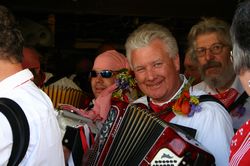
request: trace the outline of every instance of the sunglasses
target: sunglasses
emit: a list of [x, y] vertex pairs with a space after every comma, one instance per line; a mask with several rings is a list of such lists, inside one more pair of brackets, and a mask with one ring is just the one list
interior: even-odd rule
[[93, 71], [91, 71], [89, 76], [90, 78], [95, 77], [99, 76], [98, 75], [102, 77], [103, 78], [111, 78], [113, 76], [114, 72], [115, 71], [107, 70], [103, 70], [99, 72]]

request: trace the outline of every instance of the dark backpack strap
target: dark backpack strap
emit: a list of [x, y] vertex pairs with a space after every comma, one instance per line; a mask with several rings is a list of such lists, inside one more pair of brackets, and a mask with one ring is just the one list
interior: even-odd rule
[[0, 98], [0, 112], [2, 112], [4, 116], [5, 115], [9, 122], [12, 130], [13, 136], [13, 144], [11, 154], [9, 159], [8, 166], [17, 166], [22, 160], [26, 153], [29, 144], [30, 134], [29, 125], [26, 117], [23, 111], [19, 105], [17, 103], [10, 99], [6, 98]]
[[244, 105], [244, 103], [245, 103], [247, 98], [249, 97], [247, 93], [245, 91], [239, 96], [241, 97], [237, 97], [239, 98], [228, 107], [229, 112], [230, 112], [236, 108], [237, 106]]
[[228, 110], [222, 102], [218, 99], [211, 95], [207, 94], [208, 95], [203, 95], [199, 96], [199, 101], [202, 102], [211, 101], [219, 103], [221, 105], [228, 111]]
[[237, 107], [237, 106], [242, 105], [245, 103], [247, 98], [249, 97], [247, 93], [244, 91], [238, 99], [234, 102], [233, 102], [227, 109], [224, 105], [220, 100], [211, 95], [202, 95], [199, 97], [199, 101], [201, 102], [208, 101], [214, 101], [222, 105], [229, 113]]

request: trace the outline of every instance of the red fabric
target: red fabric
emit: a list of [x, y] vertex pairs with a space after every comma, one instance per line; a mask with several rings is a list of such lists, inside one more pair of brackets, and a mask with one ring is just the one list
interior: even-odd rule
[[129, 69], [129, 65], [126, 57], [122, 54], [114, 50], [109, 50], [107, 51], [106, 51], [96, 57], [95, 60], [93, 67], [93, 70], [100, 69], [104, 69], [108, 70], [117, 71], [121, 69], [125, 68]]
[[230, 88], [230, 89], [222, 93], [221, 93], [214, 95], [213, 96], [220, 100], [225, 106], [227, 108], [235, 101], [238, 95], [237, 89], [236, 91], [234, 88]]
[[84, 129], [81, 125], [81, 127], [79, 127], [80, 132], [80, 136], [82, 145], [83, 151], [86, 153], [88, 149], [88, 146], [86, 138], [84, 131]]
[[229, 165], [232, 166], [246, 166], [250, 164], [250, 120], [248, 120], [242, 127], [238, 129], [238, 130], [232, 139], [230, 147], [230, 152]]
[[[161, 113], [159, 112], [166, 111], [167, 108], [171, 108], [173, 106], [174, 102], [170, 102], [162, 105], [160, 106], [155, 104], [151, 102], [149, 102], [149, 104], [152, 110], [155, 112], [160, 114]], [[167, 111], [167, 112], [160, 115], [159, 117], [167, 122], [169, 122], [171, 119], [175, 117], [175, 115], [172, 110], [171, 111]]]

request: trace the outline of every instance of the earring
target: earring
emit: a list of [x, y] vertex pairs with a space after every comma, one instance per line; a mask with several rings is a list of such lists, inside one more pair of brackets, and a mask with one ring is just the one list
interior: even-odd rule
[[248, 85], [250, 88], [250, 80], [248, 80]]
[[230, 51], [230, 59], [233, 64], [234, 59], [233, 58], [233, 51]]

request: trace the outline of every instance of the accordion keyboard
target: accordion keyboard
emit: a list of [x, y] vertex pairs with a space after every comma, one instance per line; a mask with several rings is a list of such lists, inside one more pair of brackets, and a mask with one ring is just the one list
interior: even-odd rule
[[[164, 148], [159, 151], [151, 162], [150, 165], [153, 166], [176, 166], [180, 164], [184, 157], [179, 157], [172, 152], [169, 149], [165, 148]], [[182, 164], [184, 164], [183, 162]]]

